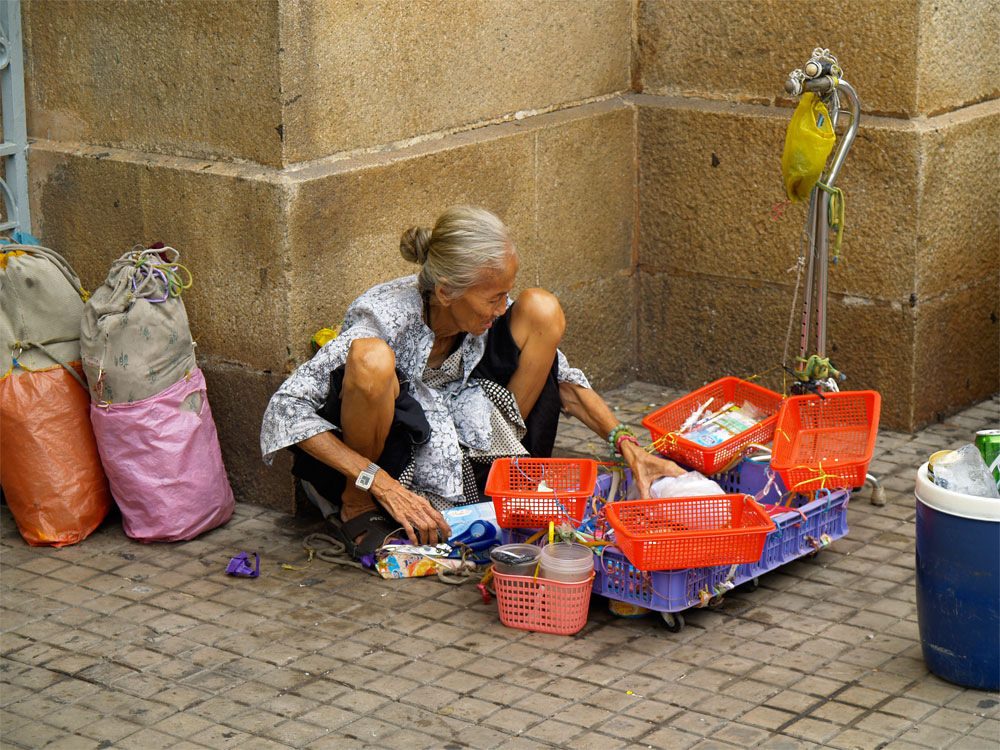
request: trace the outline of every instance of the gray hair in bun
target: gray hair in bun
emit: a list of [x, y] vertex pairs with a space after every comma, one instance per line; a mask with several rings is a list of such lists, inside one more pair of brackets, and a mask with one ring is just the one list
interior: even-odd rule
[[507, 228], [495, 215], [484, 209], [467, 206], [454, 206], [443, 212], [430, 232], [420, 227], [412, 227], [403, 233], [400, 242], [400, 253], [405, 260], [419, 264], [418, 285], [423, 294], [432, 293], [439, 283], [448, 290], [448, 296], [453, 299], [459, 297], [467, 289], [483, 281], [485, 272], [502, 269], [506, 258], [516, 251]]

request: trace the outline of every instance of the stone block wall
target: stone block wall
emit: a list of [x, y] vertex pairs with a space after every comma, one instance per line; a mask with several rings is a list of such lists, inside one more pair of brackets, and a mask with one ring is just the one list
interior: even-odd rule
[[[445, 206], [465, 201], [490, 207], [510, 225], [522, 257], [518, 288], [540, 285], [558, 294], [568, 315], [565, 351], [601, 388], [640, 378], [679, 387], [774, 366], [781, 358], [795, 276], [784, 271], [794, 263], [805, 214], [800, 205], [771, 220], [771, 207], [781, 201], [780, 152], [792, 102], [781, 97], [783, 78], [820, 43], [835, 50], [866, 105], [863, 127], [841, 175], [849, 212], [842, 264], [831, 273], [830, 352], [858, 386], [882, 390], [886, 425], [907, 430], [997, 390], [998, 364], [996, 316], [1000, 243], [995, 199], [1000, 115], [994, 72], [998, 11], [988, 2], [845, 2], [853, 28], [797, 2], [505, 0], [423, 2], [316, 0], [22, 2], [33, 232], [72, 262], [89, 288], [100, 284], [112, 260], [138, 242], [162, 241], [179, 249], [196, 282], [184, 295], [234, 491], [240, 500], [290, 509], [294, 495], [286, 456], [267, 469], [259, 459], [258, 428], [268, 396], [309, 351], [309, 338], [317, 328], [339, 322], [348, 302], [371, 284], [416, 270], [398, 256], [399, 233], [413, 224], [428, 225]], [[945, 260], [962, 269], [942, 274]]]
[[309, 339], [318, 328], [338, 323], [351, 299], [376, 282], [416, 271], [398, 255], [399, 234], [413, 224], [430, 225], [444, 207], [460, 202], [487, 206], [509, 224], [522, 257], [518, 288], [541, 285], [560, 295], [570, 330], [562, 348], [602, 386], [632, 378], [634, 347], [631, 307], [636, 239], [634, 107], [625, 99], [632, 79], [632, 4], [627, 0], [580, 4], [574, 0], [407, 3], [327, 0], [266, 0], [66, 3], [49, 0], [25, 0], [23, 5], [33, 230], [45, 243], [65, 254], [89, 288], [100, 284], [111, 262], [138, 242], [163, 241], [179, 250], [196, 283], [184, 296], [233, 488], [239, 500], [290, 508], [294, 494], [286, 456], [267, 469], [258, 455], [259, 422], [268, 398], [290, 370], [310, 356]]
[[797, 260], [809, 205], [796, 204], [774, 219], [771, 210], [785, 199], [779, 164], [792, 101], [784, 95], [784, 79], [820, 45], [834, 51], [862, 102], [862, 124], [837, 182], [846, 194], [846, 224], [840, 262], [830, 267], [826, 354], [848, 375], [847, 388], [876, 388], [883, 396], [882, 424], [909, 431], [997, 391], [1000, 380], [1000, 218], [996, 196], [1000, 183], [1000, 92], [994, 72], [1000, 68], [1000, 6], [988, 0], [856, 0], [831, 7], [820, 3], [650, 0], [638, 8], [639, 81], [637, 138], [639, 163], [638, 374], [641, 379], [692, 388], [723, 373], [743, 376], [766, 372], [769, 385], [781, 388], [780, 364], [790, 332], [789, 358], [798, 354], [802, 288], [794, 305]]

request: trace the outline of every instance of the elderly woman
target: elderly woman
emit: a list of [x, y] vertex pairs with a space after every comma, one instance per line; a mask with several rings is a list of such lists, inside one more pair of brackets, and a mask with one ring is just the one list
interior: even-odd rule
[[510, 298], [518, 268], [518, 255], [506, 226], [487, 210], [454, 206], [439, 217], [431, 232], [415, 227], [404, 233], [399, 247], [404, 258], [421, 266], [418, 274], [379, 284], [364, 293], [348, 307], [341, 333], [301, 367], [274, 394], [264, 416], [260, 445], [267, 461], [280, 449], [290, 447], [296, 455], [293, 469], [310, 498], [328, 512], [339, 504], [339, 524], [335, 512], [326, 517], [355, 558], [372, 553], [400, 526], [413, 543], [433, 543], [451, 536], [440, 510], [480, 500], [490, 464], [496, 457], [518, 455], [551, 456], [560, 409], [580, 420], [615, 447], [632, 469], [644, 497], [656, 477], [684, 473], [677, 465], [645, 451], [578, 370], [569, 366], [559, 347], [566, 321], [557, 298], [542, 289], [526, 289], [512, 302]]

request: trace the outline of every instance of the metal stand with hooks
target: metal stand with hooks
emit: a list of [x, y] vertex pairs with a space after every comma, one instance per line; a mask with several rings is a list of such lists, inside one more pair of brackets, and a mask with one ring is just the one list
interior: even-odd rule
[[[816, 48], [811, 58], [803, 67], [792, 72], [785, 84], [786, 92], [795, 97], [807, 91], [815, 94], [827, 106], [835, 132], [842, 112], [841, 96], [847, 100], [850, 122], [839, 143], [829, 168], [820, 178], [823, 188], [818, 184], [812, 191], [806, 229], [808, 244], [806, 255], [807, 269], [801, 321], [800, 345], [793, 392], [822, 392], [823, 388], [837, 391], [837, 382], [845, 377], [830, 364], [826, 351], [826, 324], [828, 301], [828, 276], [830, 261], [829, 241], [830, 235], [829, 215], [832, 190], [857, 132], [860, 118], [860, 103], [854, 88], [841, 77], [841, 70], [836, 59], [827, 49]], [[811, 328], [815, 333], [815, 354], [808, 356]]]
[[[815, 94], [826, 105], [835, 133], [842, 111], [841, 95], [847, 100], [850, 123], [840, 140], [829, 169], [820, 177], [819, 184], [812, 191], [806, 229], [808, 244], [806, 252], [807, 270], [802, 312], [798, 365], [795, 371], [796, 380], [792, 385], [792, 393], [814, 392], [822, 396], [823, 390], [838, 390], [837, 383], [846, 377], [831, 365], [826, 353], [826, 323], [828, 303], [828, 275], [830, 263], [830, 228], [829, 215], [832, 190], [857, 132], [860, 119], [860, 103], [854, 88], [841, 77], [842, 71], [836, 59], [827, 49], [816, 48], [804, 67], [792, 72], [785, 84], [785, 91], [794, 97], [808, 91]], [[885, 492], [875, 476], [867, 473], [866, 482], [872, 484], [871, 504], [880, 506], [885, 504]], [[811, 328], [815, 333], [815, 354], [808, 356]]]

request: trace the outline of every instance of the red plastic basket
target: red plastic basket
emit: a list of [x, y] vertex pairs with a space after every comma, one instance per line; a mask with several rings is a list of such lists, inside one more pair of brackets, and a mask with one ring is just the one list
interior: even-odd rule
[[522, 528], [547, 526], [549, 521], [559, 522], [567, 517], [578, 523], [583, 519], [587, 503], [593, 492], [597, 476], [597, 463], [590, 459], [551, 459], [514, 457], [498, 459], [492, 463], [484, 492], [493, 499], [498, 523], [503, 528]]
[[637, 500], [608, 503], [605, 507], [607, 519], [615, 533], [615, 542], [635, 568], [646, 571], [666, 570], [757, 562], [761, 558], [767, 534], [775, 529], [775, 524], [761, 506], [746, 494], [728, 494], [708, 497]]
[[788, 490], [801, 493], [823, 489], [860, 487], [864, 484], [876, 441], [880, 411], [880, 394], [875, 391], [850, 391], [835, 393], [825, 393], [821, 399], [818, 395], [792, 396], [785, 401], [779, 414], [775, 431], [771, 466], [781, 477]]
[[567, 635], [578, 632], [586, 625], [592, 588], [593, 575], [581, 581], [568, 583], [546, 579], [497, 573], [494, 568], [494, 581], [500, 619], [503, 624], [509, 627], [539, 632]]
[[[641, 424], [648, 429], [654, 444], [659, 452], [705, 474], [711, 474], [720, 471], [739, 455], [744, 447], [750, 443], [765, 444], [771, 441], [782, 399], [781, 395], [762, 387], [735, 377], [724, 377], [697, 390], [647, 415]], [[712, 406], [717, 408], [730, 401], [739, 407], [747, 403], [752, 404], [768, 416], [753, 427], [715, 446], [706, 447], [680, 436], [677, 432], [685, 422], [709, 397], [713, 398]]]

